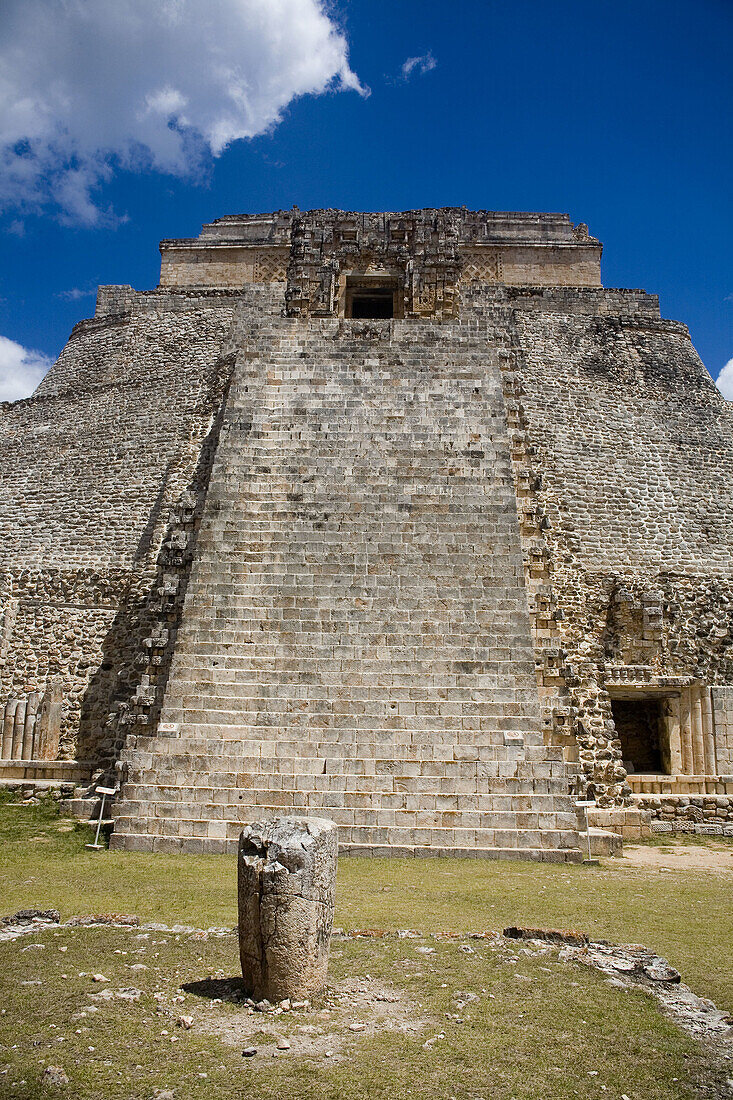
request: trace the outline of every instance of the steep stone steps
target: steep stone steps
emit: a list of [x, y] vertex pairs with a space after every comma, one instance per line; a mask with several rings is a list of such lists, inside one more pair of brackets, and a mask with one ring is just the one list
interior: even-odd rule
[[[241, 348], [216, 455], [161, 721], [167, 735], [131, 740], [126, 756], [130, 774], [116, 816], [114, 846], [226, 850], [246, 818], [299, 808], [341, 815], [343, 846], [361, 849], [392, 845], [401, 852], [466, 851], [577, 858], [577, 830], [560, 757], [543, 747], [497, 347], [478, 327], [387, 322], [364, 326], [335, 321], [299, 322], [284, 319], [265, 332], [241, 331]], [[437, 809], [455, 815], [452, 825], [424, 820]]]

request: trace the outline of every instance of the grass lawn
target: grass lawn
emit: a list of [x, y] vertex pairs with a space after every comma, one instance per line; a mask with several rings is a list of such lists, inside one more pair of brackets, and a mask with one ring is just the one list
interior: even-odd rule
[[[571, 1096], [642, 1100], [694, 1097], [704, 1081], [719, 1076], [701, 1045], [683, 1035], [646, 994], [618, 990], [597, 972], [559, 961], [554, 951], [536, 952], [490, 938], [473, 940], [462, 934], [498, 930], [509, 924], [582, 929], [595, 938], [641, 943], [668, 958], [694, 990], [733, 1010], [733, 874], [632, 869], [609, 859], [599, 867], [451, 860], [374, 860], [341, 858], [336, 923], [346, 929], [418, 929], [424, 938], [334, 939], [329, 1000], [307, 1012], [252, 1016], [216, 982], [238, 973], [236, 937], [116, 929], [53, 927], [0, 946], [0, 1097], [33, 1098], [60, 1095], [87, 1100], [151, 1100], [155, 1089], [172, 1089], [176, 1099], [250, 1097], [254, 1100], [404, 1098], [427, 1094], [447, 1100], [562, 1100]], [[231, 928], [236, 922], [235, 862], [232, 857], [177, 857], [85, 850], [89, 828], [59, 819], [51, 805], [23, 806], [0, 803], [0, 915], [28, 906], [59, 908], [63, 920], [74, 914], [134, 912], [142, 921]], [[45, 1064], [62, 1065], [71, 1081], [61, 1092], [38, 1083]], [[131, 986], [140, 993], [130, 1002], [114, 995]], [[182, 1013], [194, 1019], [190, 1030], [175, 1025]], [[278, 1036], [291, 1042], [291, 1051], [276, 1052]], [[450, 941], [430, 937], [442, 931], [461, 934]], [[248, 1043], [258, 1048], [252, 1060], [241, 1057]], [[377, 1028], [375, 1011], [393, 1011]], [[90, 977], [98, 971], [111, 980], [97, 985]], [[109, 999], [89, 997], [108, 988]]]

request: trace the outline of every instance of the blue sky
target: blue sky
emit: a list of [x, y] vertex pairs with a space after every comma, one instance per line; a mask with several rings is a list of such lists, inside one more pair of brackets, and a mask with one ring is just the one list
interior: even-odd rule
[[[13, 370], [22, 351], [35, 374], [57, 355], [76, 321], [92, 314], [97, 283], [129, 283], [141, 290], [157, 284], [159, 238], [195, 236], [203, 223], [221, 215], [299, 206], [375, 210], [460, 204], [475, 208], [567, 212], [604, 242], [603, 279], [606, 286], [639, 287], [660, 294], [662, 315], [686, 322], [704, 362], [714, 377], [733, 356], [732, 204], [733, 4], [728, 0], [554, 0], [455, 0], [343, 0], [325, 7], [316, 0], [209, 0], [206, 28], [195, 0], [180, 0], [176, 27], [160, 27], [158, 39], [137, 16], [170, 0], [76, 0], [77, 10], [91, 4], [96, 14], [84, 24], [85, 48], [75, 52], [81, 31], [67, 22], [69, 5], [55, 0], [4, 0], [0, 14], [0, 181], [0, 369]], [[227, 52], [238, 92], [214, 83], [210, 56]], [[11, 43], [23, 63], [12, 70], [1, 42]], [[69, 88], [67, 117], [59, 105], [64, 80]]]

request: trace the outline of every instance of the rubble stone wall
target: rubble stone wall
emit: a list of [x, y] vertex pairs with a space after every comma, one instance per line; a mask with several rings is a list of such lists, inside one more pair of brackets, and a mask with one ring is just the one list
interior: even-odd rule
[[[724, 685], [733, 682], [733, 565], [732, 414], [693, 349], [684, 325], [658, 319], [656, 299], [637, 292], [483, 287], [466, 296], [462, 307], [481, 315], [508, 304], [513, 353], [505, 364], [505, 392], [514, 435], [515, 482], [523, 518], [522, 530], [541, 693], [548, 733], [580, 762], [585, 778], [602, 802], [625, 802], [630, 797], [606, 688], [684, 687], [695, 682]], [[720, 753], [716, 771], [730, 771], [726, 709], [715, 713]]]
[[[197, 469], [233, 367], [225, 344], [236, 301], [223, 296], [139, 294], [122, 287], [120, 295], [108, 294], [105, 302], [128, 307], [125, 312], [78, 324], [61, 356], [31, 399], [0, 406], [0, 474], [5, 492], [0, 517], [0, 701], [42, 690], [52, 677], [60, 681], [64, 700], [60, 755], [102, 758], [113, 755], [120, 736], [103, 730], [115, 697], [134, 694], [140, 676], [139, 657], [151, 629], [149, 604], [161, 575], [159, 558], [172, 522], [171, 511], [190, 489], [201, 490]], [[270, 290], [251, 289], [249, 302], [255, 315], [274, 307]]]
[[644, 795], [637, 798], [636, 803], [640, 809], [650, 811], [652, 823], [660, 823], [668, 827], [654, 831], [691, 832], [701, 831], [699, 826], [713, 824], [723, 827], [727, 835], [733, 835], [728, 831], [733, 825], [733, 798], [723, 795], [670, 795], [664, 796]]

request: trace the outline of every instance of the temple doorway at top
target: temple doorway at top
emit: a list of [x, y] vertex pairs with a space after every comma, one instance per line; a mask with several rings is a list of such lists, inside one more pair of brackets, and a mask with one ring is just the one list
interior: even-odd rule
[[396, 301], [397, 286], [394, 279], [381, 276], [347, 276], [344, 306], [344, 317], [356, 319], [390, 319], [397, 316]]
[[394, 314], [394, 305], [393, 294], [388, 291], [372, 291], [370, 292], [357, 292], [352, 295], [350, 305], [350, 316], [355, 319], [359, 318], [384, 319], [392, 318]]
[[611, 698], [612, 713], [617, 736], [621, 743], [623, 766], [630, 773], [670, 774], [670, 749], [663, 697], [637, 696], [633, 698]]

